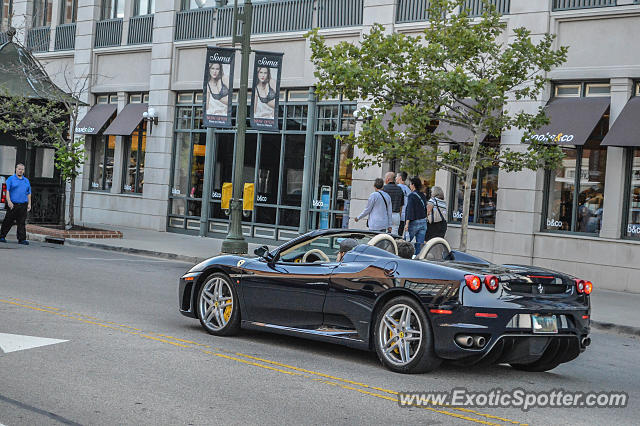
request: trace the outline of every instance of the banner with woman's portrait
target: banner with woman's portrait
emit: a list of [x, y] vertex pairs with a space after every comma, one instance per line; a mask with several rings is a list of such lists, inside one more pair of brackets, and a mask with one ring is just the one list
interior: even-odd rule
[[214, 47], [208, 47], [204, 78], [203, 101], [203, 125], [206, 127], [212, 127], [225, 128], [232, 127], [232, 106], [234, 62], [235, 50], [233, 49]]
[[254, 77], [252, 89], [251, 118], [251, 127], [261, 130], [272, 131], [278, 131], [278, 111], [281, 73], [283, 53], [278, 53], [256, 51], [254, 65]]

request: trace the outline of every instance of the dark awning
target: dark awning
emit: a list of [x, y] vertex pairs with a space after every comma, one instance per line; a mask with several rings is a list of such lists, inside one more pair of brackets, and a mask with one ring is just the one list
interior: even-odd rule
[[143, 119], [143, 113], [148, 110], [148, 104], [144, 103], [138, 104], [127, 104], [111, 124], [104, 132], [105, 135], [113, 135], [126, 136], [131, 135]]
[[610, 97], [577, 97], [575, 98], [557, 98], [550, 101], [544, 109], [550, 121], [548, 125], [544, 126], [536, 131], [532, 138], [540, 141], [551, 142], [555, 142], [562, 145], [573, 145], [580, 146], [585, 144], [587, 140], [610, 105]]
[[601, 145], [625, 147], [633, 146], [634, 147], [640, 147], [640, 97], [636, 96], [631, 98], [627, 103], [620, 114], [614, 122], [601, 144]]
[[78, 134], [95, 135], [99, 133], [111, 117], [116, 113], [117, 105], [113, 104], [96, 104], [91, 108], [80, 122], [76, 126], [75, 132]]

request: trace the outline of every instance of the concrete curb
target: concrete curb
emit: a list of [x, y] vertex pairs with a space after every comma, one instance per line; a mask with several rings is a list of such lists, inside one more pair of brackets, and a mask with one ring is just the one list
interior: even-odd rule
[[606, 322], [594, 321], [592, 319], [591, 323], [592, 327], [596, 329], [605, 331], [614, 332], [621, 334], [629, 335], [637, 337], [640, 337], [640, 327], [638, 327], [623, 325]]
[[89, 247], [98, 249], [146, 256], [172, 260], [182, 261], [195, 264], [199, 263], [205, 259], [197, 257], [157, 251], [124, 247], [113, 246], [105, 244], [91, 242], [73, 239], [66, 239], [65, 244], [76, 246]]

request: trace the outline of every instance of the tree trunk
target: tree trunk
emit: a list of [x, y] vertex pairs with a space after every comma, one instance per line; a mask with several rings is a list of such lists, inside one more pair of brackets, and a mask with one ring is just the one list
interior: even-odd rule
[[471, 152], [468, 166], [466, 172], [464, 186], [461, 230], [460, 239], [459, 250], [463, 252], [467, 251], [468, 228], [471, 191], [471, 185], [475, 171], [480, 142], [479, 137], [479, 128], [477, 125], [474, 129], [474, 140]]

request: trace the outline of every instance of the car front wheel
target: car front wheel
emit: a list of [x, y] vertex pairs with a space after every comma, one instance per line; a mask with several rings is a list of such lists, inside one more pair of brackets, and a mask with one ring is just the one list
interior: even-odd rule
[[374, 345], [379, 358], [386, 367], [393, 371], [401, 373], [419, 373], [431, 371], [440, 365], [441, 359], [436, 356], [433, 346], [433, 334], [427, 317], [422, 306], [411, 297], [401, 296], [393, 299], [386, 303], [378, 313], [375, 323]]
[[203, 328], [212, 335], [227, 336], [235, 334], [240, 330], [240, 309], [237, 292], [230, 280], [225, 274], [219, 273], [215, 273], [207, 277], [199, 292], [197, 307], [197, 314]]

